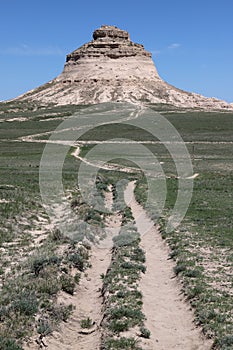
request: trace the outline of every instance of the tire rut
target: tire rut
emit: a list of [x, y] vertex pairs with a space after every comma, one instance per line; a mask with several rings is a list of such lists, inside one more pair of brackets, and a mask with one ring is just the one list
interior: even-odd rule
[[145, 325], [151, 332], [151, 336], [149, 340], [143, 340], [143, 349], [148, 350], [171, 350], [175, 349], [180, 350], [210, 350], [212, 342], [207, 340], [202, 336], [201, 332], [195, 325], [193, 321], [194, 317], [193, 313], [190, 309], [190, 305], [183, 300], [181, 288], [173, 272], [174, 263], [168, 259], [169, 250], [162, 239], [158, 229], [154, 225], [144, 210], [136, 201], [134, 195], [134, 182], [130, 182], [125, 192], [126, 201], [131, 208], [138, 230], [141, 235], [141, 246], [146, 254], [146, 267], [147, 269], [140, 282], [140, 289], [143, 295], [143, 312], [147, 318]]

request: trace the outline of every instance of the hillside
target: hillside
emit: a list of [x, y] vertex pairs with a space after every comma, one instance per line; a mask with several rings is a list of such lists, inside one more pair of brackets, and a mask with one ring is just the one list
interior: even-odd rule
[[93, 32], [93, 40], [85, 44], [71, 53], [67, 55], [63, 72], [57, 77], [45, 84], [17, 98], [16, 100], [23, 101], [31, 101], [48, 104], [64, 105], [71, 104], [94, 104], [113, 101], [130, 102], [137, 104], [144, 103], [159, 103], [172, 105], [181, 108], [193, 108], [215, 110], [233, 110], [232, 105], [215, 98], [207, 98], [198, 94], [184, 91], [173, 86], [164, 81], [159, 75], [153, 61], [150, 53], [144, 49], [143, 45], [132, 42], [127, 32], [116, 27], [104, 25]]

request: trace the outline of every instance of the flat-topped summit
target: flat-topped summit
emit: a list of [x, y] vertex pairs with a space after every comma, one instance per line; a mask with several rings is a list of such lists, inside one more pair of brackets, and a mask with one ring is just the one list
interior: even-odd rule
[[93, 39], [90, 43], [85, 44], [78, 49], [67, 55], [66, 62], [77, 62], [81, 58], [86, 58], [90, 57], [95, 58], [107, 57], [115, 59], [125, 57], [144, 56], [151, 57], [151, 54], [145, 50], [143, 45], [134, 43], [135, 42], [130, 41], [129, 33], [114, 26], [103, 25], [98, 29], [94, 31], [93, 35]]
[[98, 29], [96, 29], [93, 33], [93, 38], [94, 40], [98, 40], [99, 39], [105, 41], [109, 39], [107, 38], [112, 38], [113, 40], [117, 39], [118, 40], [130, 40], [129, 34], [127, 31], [117, 28], [119, 27], [108, 25], [103, 25]]
[[111, 101], [126, 101], [136, 103], [160, 103], [172, 105], [180, 107], [211, 109], [232, 109], [231, 105], [214, 98], [207, 98], [200, 95], [183, 91], [172, 86], [162, 80], [158, 74], [150, 52], [146, 51], [143, 45], [135, 43], [131, 40], [128, 32], [114, 26], [104, 25], [93, 32], [93, 39], [67, 55], [63, 72], [56, 78], [46, 84], [23, 95], [17, 98], [23, 100], [35, 100], [43, 103], [68, 104], [93, 104]]

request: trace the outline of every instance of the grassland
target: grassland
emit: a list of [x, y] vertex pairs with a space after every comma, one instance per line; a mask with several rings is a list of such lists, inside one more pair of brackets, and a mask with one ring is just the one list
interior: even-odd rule
[[[58, 255], [57, 250], [63, 242], [63, 238], [51, 231], [49, 218], [41, 203], [39, 188], [39, 167], [44, 144], [22, 142], [21, 138], [25, 136], [51, 132], [64, 120], [81, 106], [49, 107], [12, 102], [0, 105], [0, 224], [0, 246], [1, 252], [0, 271], [2, 279], [0, 295], [1, 304], [0, 313], [0, 337], [3, 349], [18, 350], [22, 340], [28, 337], [36, 329], [39, 335], [48, 332], [56, 322], [69, 316], [72, 307], [57, 309], [56, 293], [63, 288], [71, 293], [78, 282], [79, 266], [75, 280], [69, 273], [64, 275], [63, 269], [69, 260], [69, 254]], [[202, 328], [207, 337], [213, 337], [216, 349], [228, 350], [233, 348], [232, 292], [233, 288], [232, 266], [233, 260], [233, 230], [232, 223], [233, 201], [233, 114], [217, 112], [181, 111], [170, 111], [163, 108], [164, 115], [177, 129], [183, 138], [191, 155], [195, 172], [200, 175], [195, 179], [192, 201], [184, 220], [177, 230], [167, 235], [164, 229], [169, 209], [173, 207], [176, 199], [178, 180], [174, 162], [164, 146], [159, 144], [145, 144], [163, 164], [168, 189], [165, 208], [160, 219], [161, 234], [171, 247], [170, 257], [176, 261], [175, 273], [182, 282], [183, 292], [195, 310], [195, 320]], [[81, 139], [85, 140], [104, 140], [117, 137], [128, 138], [141, 141], [155, 141], [150, 134], [143, 133], [140, 129], [118, 125], [94, 128]], [[76, 189], [79, 162], [69, 152], [66, 158], [63, 170], [64, 187], [72, 193], [71, 204], [80, 204]], [[116, 174], [105, 171], [104, 175], [110, 184], [121, 178], [137, 179], [136, 195], [139, 202], [144, 205], [146, 199], [147, 181], [141, 174]], [[71, 254], [81, 256], [77, 242], [66, 241], [66, 247]], [[88, 212], [89, 208], [84, 206], [80, 220], [91, 220], [93, 213]], [[49, 275], [56, 283], [45, 284], [43, 278]], [[119, 160], [121, 155], [117, 154], [118, 164], [132, 166], [128, 161]], [[93, 145], [86, 145], [80, 155], [84, 155]], [[41, 316], [38, 322], [34, 323], [38, 309]], [[42, 267], [37, 275], [35, 268], [38, 264]], [[111, 347], [111, 333], [106, 346]], [[160, 106], [151, 106], [156, 110], [162, 111]], [[44, 235], [44, 240], [38, 241], [38, 237]], [[52, 318], [46, 323], [48, 313]], [[109, 276], [105, 276], [103, 281], [107, 282]]]
[[[232, 349], [233, 343], [233, 320], [232, 316], [233, 290], [232, 268], [233, 238], [232, 212], [233, 206], [233, 196], [232, 192], [233, 178], [233, 146], [232, 142], [233, 116], [229, 114], [193, 113], [187, 115], [174, 113], [166, 115], [180, 133], [185, 141], [188, 142], [187, 146], [193, 159], [194, 172], [199, 174], [194, 183], [193, 197], [185, 218], [177, 230], [167, 235], [164, 229], [168, 212], [174, 205], [177, 193], [178, 181], [171, 172], [172, 166], [167, 163], [167, 168], [169, 175], [167, 179], [168, 190], [165, 211], [159, 221], [161, 229], [161, 233], [168, 243], [171, 249], [170, 257], [176, 261], [175, 273], [182, 282], [184, 294], [194, 308], [196, 323], [201, 326], [207, 337], [214, 338], [214, 347], [221, 349]], [[147, 183], [143, 180], [138, 182], [136, 194], [138, 202], [145, 203]], [[166, 163], [166, 156], [162, 155], [160, 159]]]

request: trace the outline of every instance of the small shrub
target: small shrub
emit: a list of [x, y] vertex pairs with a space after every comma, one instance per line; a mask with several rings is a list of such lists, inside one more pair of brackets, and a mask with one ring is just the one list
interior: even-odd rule
[[89, 255], [88, 251], [89, 249], [84, 247], [83, 245], [83, 247], [79, 247], [78, 252], [80, 256], [81, 254], [81, 256], [84, 260], [88, 260], [89, 259]]
[[174, 249], [173, 251], [169, 253], [169, 257], [172, 259], [177, 259], [175, 258], [179, 255], [180, 251], [179, 249]]
[[149, 330], [147, 328], [143, 327], [141, 327], [140, 330], [141, 334], [139, 335], [144, 338], [149, 339], [151, 334]]
[[184, 276], [191, 278], [196, 278], [201, 276], [201, 271], [197, 269], [193, 269], [193, 270], [191, 269], [189, 269], [184, 272]]
[[115, 333], [119, 333], [121, 332], [128, 331], [131, 325], [130, 326], [130, 321], [126, 319], [124, 320], [114, 320], [116, 319], [112, 320], [109, 324], [109, 326], [108, 326], [111, 331]]
[[79, 284], [81, 276], [81, 274], [80, 273], [76, 273], [74, 277], [74, 280], [76, 284]]
[[31, 264], [31, 271], [37, 276], [39, 275], [41, 271], [43, 271], [45, 267], [51, 265], [55, 265], [59, 266], [62, 259], [62, 258], [59, 257], [55, 255], [50, 257], [42, 256], [35, 257]]
[[58, 241], [62, 241], [64, 240], [64, 236], [60, 230], [59, 229], [55, 229], [52, 233], [51, 237], [53, 241], [58, 242]]
[[215, 310], [209, 310], [203, 309], [203, 310], [199, 312], [198, 319], [199, 320], [201, 324], [203, 324], [208, 321], [210, 320], [214, 320], [216, 319], [218, 315]]
[[80, 323], [81, 328], [83, 328], [88, 329], [92, 327], [93, 323], [93, 322], [89, 317], [85, 319], [82, 319]]
[[138, 266], [137, 264], [137, 269], [138, 269], [143, 273], [145, 274], [146, 272], [146, 267], [144, 265], [140, 264]]
[[228, 335], [224, 337], [217, 341], [216, 344], [217, 345], [221, 347], [221, 349], [225, 350], [229, 350], [232, 349], [233, 343], [233, 335]]
[[138, 340], [133, 338], [128, 338], [122, 337], [118, 339], [107, 339], [104, 345], [104, 349], [109, 350], [142, 350], [142, 348], [138, 346], [139, 341]]
[[23, 350], [23, 348], [16, 343], [15, 340], [8, 338], [7, 338], [0, 336], [0, 350]]
[[120, 319], [124, 317], [125, 317], [128, 319], [130, 318], [134, 320], [134, 321], [139, 320], [141, 320], [140, 321], [144, 319], [144, 317], [143, 313], [139, 310], [135, 309], [125, 306], [121, 306], [119, 307], [118, 307], [109, 311], [110, 318], [113, 319]]
[[113, 238], [114, 246], [117, 247], [126, 246], [130, 245], [138, 239], [138, 234], [132, 233], [120, 233], [120, 234], [114, 237]]
[[93, 209], [90, 209], [84, 218], [84, 221], [88, 222], [91, 221], [101, 222], [102, 218], [101, 214], [97, 211]]
[[202, 294], [204, 290], [203, 286], [201, 285], [197, 285], [192, 288], [190, 288], [186, 291], [187, 299], [192, 299]]
[[66, 322], [70, 316], [74, 308], [72, 304], [71, 304], [67, 306], [65, 305], [57, 305], [52, 307], [50, 311], [51, 318], [56, 322], [58, 323], [58, 322], [62, 321]]
[[105, 278], [105, 274], [103, 273], [101, 273], [100, 277], [103, 281]]
[[139, 270], [144, 273], [146, 272], [146, 268], [145, 266], [141, 264], [137, 264], [130, 262], [124, 262], [122, 263], [121, 263], [120, 267], [124, 269], [133, 270]]
[[31, 267], [31, 271], [36, 275], [34, 276], [38, 276], [41, 270], [47, 265], [48, 261], [47, 257], [42, 256], [40, 257], [36, 257], [32, 262]]
[[54, 265], [59, 266], [62, 260], [62, 258], [56, 255], [54, 255], [48, 258], [48, 265]]
[[126, 207], [123, 213], [122, 222], [122, 226], [134, 220], [134, 217], [133, 217], [131, 209], [128, 207]]
[[77, 253], [73, 253], [75, 254], [70, 254], [68, 257], [69, 260], [75, 268], [77, 268], [79, 271], [83, 272], [84, 270], [84, 261], [83, 257], [79, 254]]
[[18, 299], [14, 300], [12, 303], [11, 308], [16, 312], [18, 312], [27, 316], [31, 316], [35, 314], [37, 312], [38, 308], [38, 302], [36, 297], [35, 294], [33, 294], [29, 292], [22, 292], [22, 294], [19, 294]]
[[73, 295], [74, 293], [75, 287], [75, 283], [73, 277], [69, 275], [64, 274], [60, 277], [60, 281], [62, 290], [69, 294]]
[[141, 247], [136, 247], [133, 252], [132, 256], [132, 260], [137, 261], [143, 263], [147, 262], [146, 261], [145, 254], [143, 250], [144, 249], [139, 248]]
[[121, 263], [120, 267], [124, 268], [125, 269], [133, 269], [135, 266], [136, 265], [131, 262], [127, 262], [129, 261]]
[[0, 322], [3, 321], [8, 314], [8, 307], [4, 306], [0, 306]]
[[180, 274], [180, 273], [185, 271], [187, 267], [186, 267], [185, 263], [181, 262], [179, 262], [174, 268], [174, 272], [176, 275]]
[[57, 277], [51, 276], [51, 277], [44, 279], [42, 278], [38, 279], [37, 284], [37, 288], [38, 292], [44, 294], [53, 295], [57, 294], [60, 289], [60, 283]]
[[42, 335], [45, 336], [46, 336], [52, 333], [52, 329], [48, 321], [47, 320], [39, 319], [37, 327], [37, 333]]

